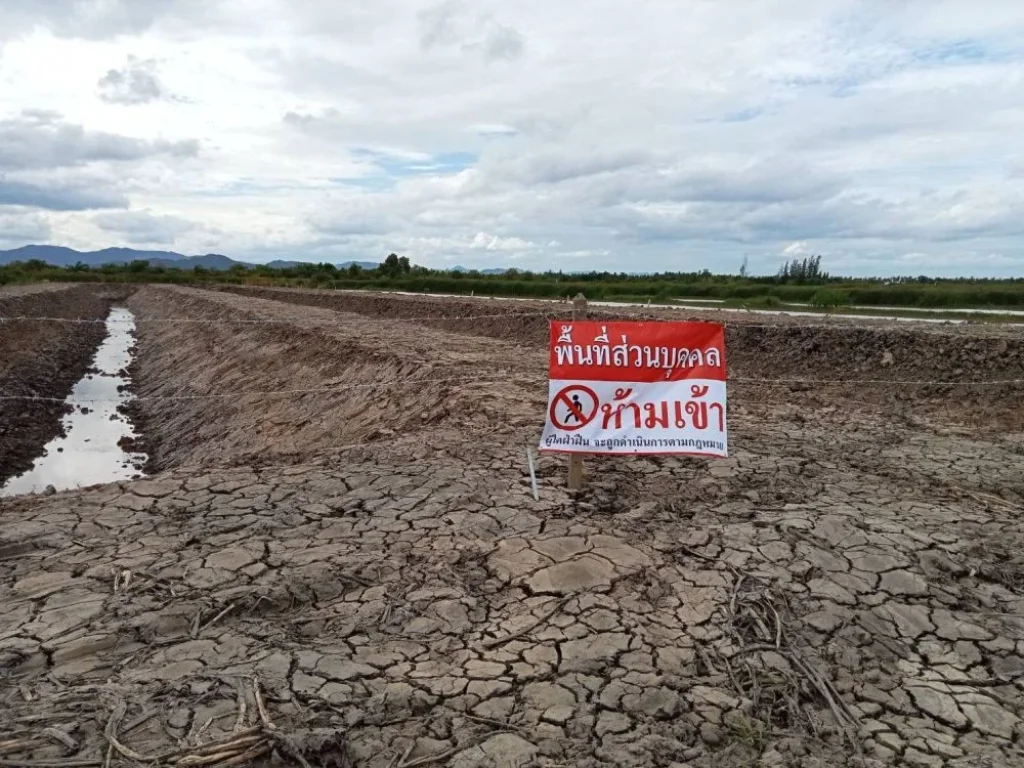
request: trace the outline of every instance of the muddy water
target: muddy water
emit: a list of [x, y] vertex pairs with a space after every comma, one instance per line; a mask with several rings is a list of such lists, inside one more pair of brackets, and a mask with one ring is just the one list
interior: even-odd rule
[[135, 327], [134, 317], [128, 309], [114, 307], [107, 319], [107, 336], [96, 352], [91, 371], [76, 383], [66, 402], [74, 411], [63, 417], [64, 435], [51, 441], [29, 471], [8, 481], [0, 490], [0, 497], [43, 492], [51, 486], [58, 491], [139, 477], [139, 469], [146, 461], [146, 455], [125, 451], [118, 443], [124, 439], [138, 437], [128, 418], [118, 410], [130, 400], [126, 370], [131, 361]]

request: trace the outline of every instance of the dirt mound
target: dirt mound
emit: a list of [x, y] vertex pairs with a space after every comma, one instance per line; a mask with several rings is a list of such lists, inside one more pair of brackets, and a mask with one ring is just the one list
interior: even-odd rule
[[[374, 441], [415, 441], [414, 434], [430, 428], [433, 435], [448, 426], [458, 426], [464, 439], [471, 432], [493, 439], [535, 419], [543, 407], [543, 371], [539, 357], [527, 393], [514, 384], [524, 371], [509, 372], [506, 365], [516, 357], [514, 349], [490, 340], [467, 337], [454, 344], [452, 338], [421, 328], [382, 329], [381, 323], [356, 317], [342, 324], [335, 312], [300, 309], [286, 304], [192, 290], [148, 287], [140, 291], [129, 302], [138, 322], [138, 346], [131, 373], [138, 399], [133, 408], [133, 421], [142, 428], [153, 470], [186, 464], [281, 463], [334, 453], [346, 446]], [[187, 318], [198, 321], [186, 324], [147, 322], [148, 318]], [[431, 439], [418, 441], [424, 450], [430, 449]]]
[[[897, 327], [875, 321], [833, 323], [760, 316], [755, 319], [715, 312], [593, 307], [588, 315], [595, 319], [696, 319], [726, 322], [729, 374], [740, 400], [811, 401], [820, 406], [838, 400], [875, 407], [885, 405], [895, 414], [911, 412], [935, 414], [960, 422], [994, 424], [1018, 427], [1024, 424], [1024, 338], [1018, 331], [984, 326], [938, 326], [924, 323]], [[540, 348], [548, 346], [548, 318], [566, 318], [571, 306], [545, 302], [456, 299], [262, 288], [223, 287], [222, 291], [382, 318], [413, 319], [419, 324], [463, 334], [479, 335]], [[973, 386], [965, 382], [1015, 380], [1007, 384]], [[788, 380], [809, 380], [823, 384], [790, 384]]]
[[[106, 334], [103, 324], [84, 324], [23, 320], [0, 322], [0, 395], [31, 396], [64, 399], [88, 369], [96, 350]], [[47, 442], [61, 434], [64, 406], [60, 403], [0, 399], [0, 483], [29, 469]], [[0, 317], [48, 317], [99, 320], [105, 317], [115, 298], [123, 297], [125, 293], [85, 286], [40, 285], [11, 288], [0, 291]]]

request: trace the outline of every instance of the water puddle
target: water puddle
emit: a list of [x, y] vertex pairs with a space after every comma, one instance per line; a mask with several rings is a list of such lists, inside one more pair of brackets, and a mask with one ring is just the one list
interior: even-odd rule
[[43, 492], [50, 487], [58, 491], [137, 478], [147, 458], [144, 454], [130, 451], [132, 441], [138, 437], [128, 417], [119, 410], [133, 398], [127, 391], [127, 368], [130, 363], [135, 329], [134, 317], [128, 309], [114, 307], [107, 319], [107, 337], [98, 349], [91, 370], [75, 386], [65, 402], [74, 410], [63, 417], [65, 436], [54, 439], [46, 445], [43, 454], [29, 471], [8, 481], [0, 490], [0, 497]]

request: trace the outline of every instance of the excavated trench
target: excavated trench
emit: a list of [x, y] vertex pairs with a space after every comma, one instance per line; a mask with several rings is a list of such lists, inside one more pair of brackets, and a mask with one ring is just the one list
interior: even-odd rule
[[126, 369], [131, 364], [135, 325], [131, 313], [122, 307], [113, 307], [105, 322], [106, 337], [98, 348], [88, 371], [74, 386], [64, 404], [67, 411], [61, 421], [62, 434], [46, 444], [30, 470], [14, 477], [0, 487], [0, 496], [13, 496], [30, 493], [53, 492], [141, 477], [139, 471], [146, 462], [146, 456], [131, 450], [139, 437], [127, 415], [132, 396], [130, 392], [131, 382]]
[[87, 374], [97, 351], [107, 334], [103, 321], [115, 303], [126, 298], [127, 290], [103, 286], [46, 285], [6, 288], [0, 292], [0, 348], [0, 395], [8, 399], [0, 399], [0, 488], [9, 479], [30, 470], [49, 442], [65, 435], [67, 426], [64, 420], [75, 409], [65, 401]]
[[[508, 388], [510, 381], [494, 363], [507, 355], [507, 344], [479, 339], [477, 351], [463, 346], [446, 350], [444, 334], [428, 329], [404, 328], [404, 338], [386, 339], [375, 322], [352, 316], [340, 324], [336, 314], [274, 302], [181, 288], [142, 288], [128, 303], [138, 319], [138, 352], [130, 370], [140, 400], [130, 411], [144, 434], [151, 472], [184, 465], [287, 464], [332, 455], [345, 448], [373, 443], [381, 445], [418, 440], [422, 452], [430, 452], [437, 431], [480, 423], [482, 432], [501, 433], [531, 418], [521, 405], [518, 418], [502, 410], [501, 404], [517, 397], [538, 404], [544, 392], [525, 394]], [[166, 323], [160, 319], [188, 317], [189, 323]], [[539, 367], [532, 375], [538, 380], [543, 373]]]

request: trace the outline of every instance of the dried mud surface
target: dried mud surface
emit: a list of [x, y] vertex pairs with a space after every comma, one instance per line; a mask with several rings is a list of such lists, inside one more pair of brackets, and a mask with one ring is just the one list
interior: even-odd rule
[[[86, 372], [106, 332], [102, 324], [73, 324], [25, 320], [21, 321], [0, 321], [0, 394], [20, 396], [24, 395], [63, 399], [70, 393], [74, 385]], [[0, 486], [8, 479], [29, 469], [47, 442], [61, 434], [64, 407], [61, 403], [18, 400], [0, 400]], [[102, 319], [108, 312], [113, 296], [110, 289], [87, 286], [46, 284], [8, 287], [0, 291], [0, 317], [45, 317]]]
[[[733, 390], [730, 420], [732, 458], [720, 461], [668, 458], [587, 460], [589, 483], [579, 495], [564, 491], [564, 458], [540, 458], [540, 501], [531, 496], [523, 443], [536, 438], [543, 409], [544, 350], [517, 338], [496, 339], [475, 321], [461, 332], [376, 316], [187, 289], [145, 288], [130, 301], [139, 320], [138, 385], [150, 435], [167, 470], [150, 479], [80, 492], [0, 502], [0, 675], [0, 762], [61, 767], [161, 762], [168, 765], [300, 764], [369, 766], [694, 766], [1024, 766], [1024, 536], [1020, 524], [1024, 462], [1019, 432], [978, 429], [916, 413], [894, 420], [883, 405], [780, 401]], [[362, 389], [271, 398], [149, 401], [144, 396], [345, 385]], [[144, 322], [169, 316], [275, 322], [177, 325]], [[418, 378], [413, 386], [383, 384], [398, 376]]]

